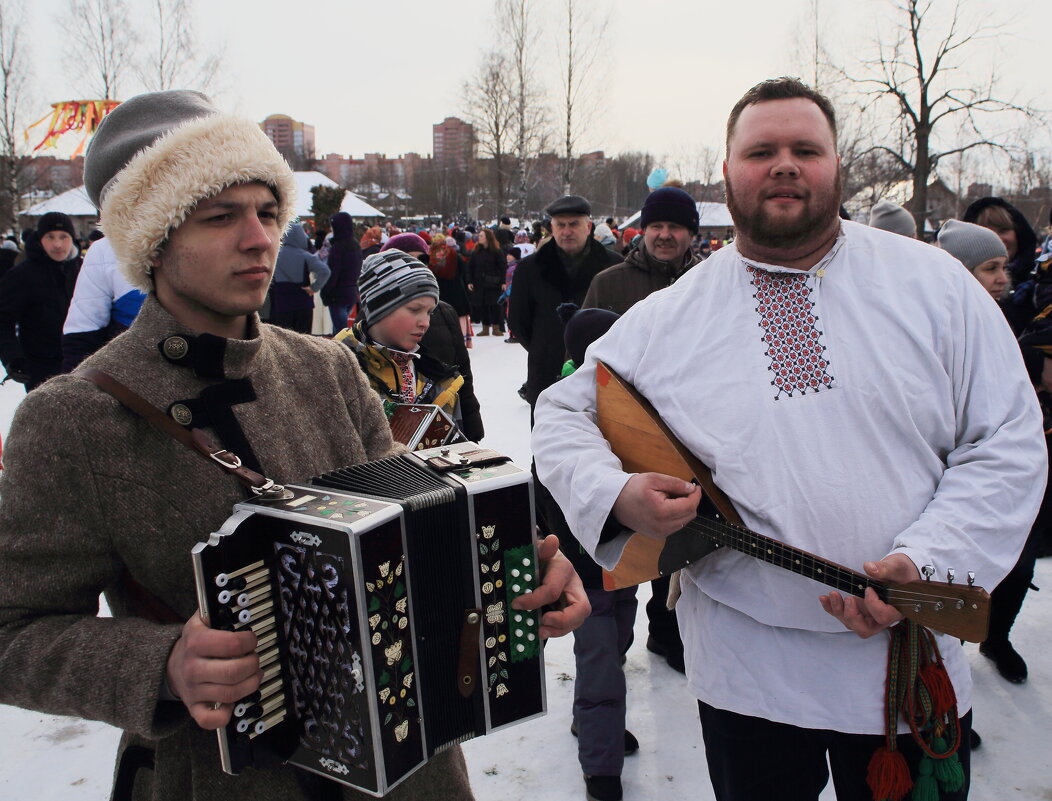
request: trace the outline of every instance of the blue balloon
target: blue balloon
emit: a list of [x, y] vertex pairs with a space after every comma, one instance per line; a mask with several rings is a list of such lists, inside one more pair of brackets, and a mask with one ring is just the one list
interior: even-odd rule
[[663, 168], [654, 168], [648, 176], [646, 182], [649, 189], [654, 190], [664, 185], [668, 178], [668, 171]]

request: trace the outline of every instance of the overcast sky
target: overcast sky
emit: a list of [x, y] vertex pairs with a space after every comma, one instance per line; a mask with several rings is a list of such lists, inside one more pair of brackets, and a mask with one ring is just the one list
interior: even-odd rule
[[[465, 116], [473, 100], [462, 91], [487, 50], [508, 45], [492, 0], [394, 0], [313, 0], [299, 4], [269, 0], [196, 0], [195, 25], [202, 50], [224, 50], [223, 67], [214, 92], [223, 107], [259, 120], [278, 111], [315, 125], [318, 154], [431, 153], [431, 125], [447, 116]], [[727, 111], [746, 89], [762, 79], [783, 74], [807, 74], [802, 52], [811, 48], [812, 10], [817, 2], [822, 40], [844, 63], [870, 51], [875, 32], [892, 17], [892, 0], [856, 0], [850, 4], [823, 0], [651, 0], [642, 3], [607, 0], [577, 0], [588, 14], [610, 14], [600, 59], [589, 78], [589, 94], [600, 110], [578, 150], [604, 149], [608, 154], [643, 149], [669, 161], [684, 160], [705, 147], [719, 147]], [[1002, 94], [1052, 109], [1052, 73], [1048, 66], [1048, 35], [1052, 28], [1052, 4], [1030, 0], [969, 0], [974, 13], [1004, 16], [1001, 32], [970, 51], [969, 68], [985, 75], [993, 67], [1001, 77]], [[64, 34], [54, 23], [68, 9], [68, 0], [33, 0], [30, 12], [35, 84], [24, 116], [29, 123], [45, 113], [50, 102], [85, 97], [84, 67], [69, 60]], [[535, 80], [556, 99], [559, 80], [556, 51], [563, 0], [532, 0], [542, 30]], [[145, 20], [152, 0], [129, 0], [134, 20]], [[934, 0], [933, 17], [945, 22], [949, 0]], [[120, 91], [126, 97], [141, 90], [133, 75]], [[140, 39], [150, 41], [148, 26], [140, 23]]]

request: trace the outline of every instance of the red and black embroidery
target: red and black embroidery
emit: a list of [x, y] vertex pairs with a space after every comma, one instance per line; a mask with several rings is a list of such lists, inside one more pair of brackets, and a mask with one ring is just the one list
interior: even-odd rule
[[784, 394], [791, 397], [830, 388], [835, 384], [825, 354], [826, 347], [820, 341], [823, 334], [817, 327], [818, 317], [812, 312], [815, 304], [811, 299], [812, 288], [807, 284], [808, 274], [770, 272], [747, 266], [751, 282], [755, 288], [756, 310], [760, 318], [758, 325], [765, 331], [761, 341], [766, 347], [765, 355], [770, 358], [771, 383], [776, 389], [775, 400]]

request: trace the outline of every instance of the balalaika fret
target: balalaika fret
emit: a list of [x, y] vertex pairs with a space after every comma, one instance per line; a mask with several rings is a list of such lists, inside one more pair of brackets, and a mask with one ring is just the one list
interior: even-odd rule
[[290, 486], [294, 497], [274, 504], [253, 500], [238, 505], [223, 527], [193, 551], [199, 603], [208, 623], [217, 628], [254, 631], [264, 677], [259, 690], [235, 705], [232, 722], [218, 732], [222, 768], [233, 774], [252, 764], [290, 763], [381, 797], [435, 754], [455, 744], [545, 713], [543, 654], [539, 637], [539, 613], [512, 610], [510, 602], [538, 586], [530, 472], [472, 443], [464, 442], [349, 467], [312, 479], [310, 486]]
[[747, 529], [727, 497], [713, 483], [710, 471], [680, 443], [641, 394], [600, 361], [596, 366], [596, 393], [597, 425], [627, 472], [659, 472], [700, 484], [703, 494], [698, 517], [683, 529], [662, 541], [636, 533], [631, 536], [618, 565], [612, 571], [604, 571], [604, 587], [609, 590], [633, 586], [686, 567], [724, 546], [830, 586], [843, 593], [862, 597], [871, 586], [880, 598], [917, 623], [969, 641], [980, 642], [986, 638], [989, 616], [989, 595], [970, 581], [966, 585], [925, 580], [901, 584], [882, 584], [858, 572]]

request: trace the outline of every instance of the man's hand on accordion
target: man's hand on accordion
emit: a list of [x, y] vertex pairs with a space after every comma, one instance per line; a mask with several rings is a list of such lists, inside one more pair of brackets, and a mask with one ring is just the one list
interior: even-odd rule
[[169, 688], [174, 695], [184, 703], [192, 717], [202, 728], [211, 730], [226, 725], [232, 714], [233, 704], [256, 690], [263, 674], [259, 667], [259, 659], [255, 652], [256, 638], [252, 631], [234, 632], [212, 629], [205, 624], [199, 613], [195, 613], [186, 623], [168, 658], [166, 675]]
[[537, 544], [537, 552], [542, 568], [542, 584], [532, 593], [518, 597], [512, 603], [513, 609], [532, 610], [548, 605], [559, 604], [559, 610], [546, 612], [541, 616], [540, 636], [544, 638], [562, 636], [572, 631], [581, 625], [592, 611], [580, 578], [570, 562], [559, 549], [558, 537], [549, 535]]

